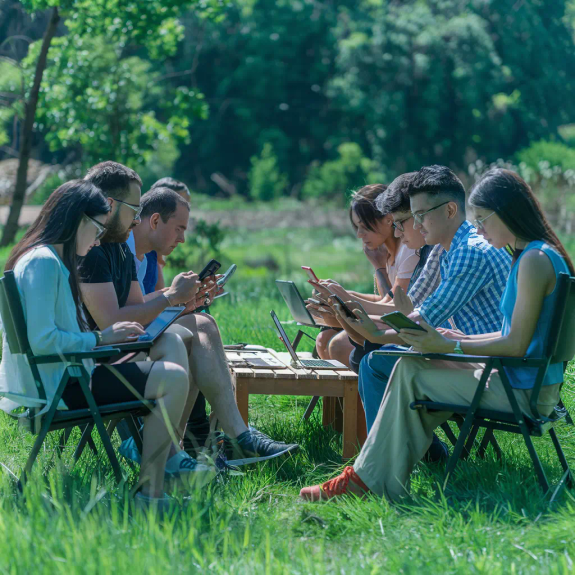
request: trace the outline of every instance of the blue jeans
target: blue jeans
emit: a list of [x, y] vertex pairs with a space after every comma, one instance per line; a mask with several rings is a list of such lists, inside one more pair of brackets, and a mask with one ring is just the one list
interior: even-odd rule
[[[358, 389], [365, 411], [367, 427], [367, 432], [369, 433], [373, 425], [379, 410], [389, 378], [394, 367], [399, 358], [392, 356], [381, 356], [370, 353], [362, 359], [360, 365], [358, 383]], [[395, 345], [386, 345], [379, 348], [384, 351], [405, 350], [405, 347], [399, 347]]]

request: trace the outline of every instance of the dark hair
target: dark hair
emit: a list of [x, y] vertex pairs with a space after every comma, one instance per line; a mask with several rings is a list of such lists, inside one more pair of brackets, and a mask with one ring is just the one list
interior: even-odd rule
[[35, 247], [42, 245], [63, 244], [63, 262], [70, 273], [69, 282], [76, 308], [76, 314], [79, 326], [82, 331], [89, 330], [82, 311], [78, 274], [78, 259], [76, 251], [76, 237], [79, 226], [84, 215], [94, 217], [109, 214], [110, 207], [106, 199], [99, 189], [91, 182], [80, 180], [72, 180], [61, 185], [52, 193], [42, 207], [40, 213], [32, 225], [28, 229], [23, 237], [12, 250], [6, 264], [5, 270], [12, 270], [20, 258]]
[[107, 197], [116, 197], [121, 200], [125, 198], [129, 195], [129, 186], [131, 182], [135, 182], [141, 187], [142, 181], [138, 174], [133, 170], [119, 163], [111, 161], [106, 161], [91, 167], [83, 179], [88, 181], [99, 187], [103, 194]]
[[417, 172], [410, 172], [399, 176], [392, 181], [384, 194], [380, 194], [376, 200], [376, 208], [383, 214], [388, 214], [403, 211], [410, 211], [409, 188], [411, 180]]
[[378, 196], [386, 191], [387, 186], [383, 184], [373, 184], [364, 186], [353, 193], [351, 199], [349, 211], [349, 215], [352, 226], [356, 229], [352, 216], [353, 211], [365, 226], [369, 231], [376, 231], [375, 228], [379, 220], [383, 218], [385, 214], [381, 214], [376, 208], [375, 201]]
[[[544, 213], [538, 200], [528, 184], [517, 174], [509, 170], [497, 168], [486, 172], [472, 189], [469, 199], [469, 204], [474, 207], [491, 210], [495, 212], [512, 234], [524, 241], [544, 241], [558, 251], [565, 260], [572, 275], [575, 275], [574, 266], [563, 245], [551, 227]], [[514, 260], [518, 258], [518, 253], [514, 253]]]
[[185, 206], [189, 212], [190, 208], [189, 203], [174, 191], [165, 187], [158, 187], [151, 190], [142, 196], [141, 203], [141, 219], [149, 217], [155, 213], [159, 213], [162, 220], [165, 224], [174, 215], [179, 205]]
[[190, 196], [190, 192], [187, 186], [182, 182], [170, 177], [166, 177], [157, 181], [151, 186], [151, 190], [158, 188], [167, 188], [175, 192], [179, 193], [183, 192]]
[[441, 195], [449, 197], [458, 204], [465, 215], [465, 189], [460, 179], [456, 176], [454, 172], [445, 166], [437, 165], [423, 167], [413, 175], [409, 187], [409, 196], [412, 197], [419, 194], [424, 193], [432, 195]]

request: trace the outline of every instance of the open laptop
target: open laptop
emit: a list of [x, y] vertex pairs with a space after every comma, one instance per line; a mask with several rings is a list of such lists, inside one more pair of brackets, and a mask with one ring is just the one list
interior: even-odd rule
[[289, 339], [280, 321], [274, 311], [271, 309], [270, 314], [273, 320], [280, 339], [293, 359], [291, 363], [293, 367], [302, 367], [316, 369], [349, 369], [345, 365], [335, 360], [311, 359], [300, 359], [293, 348]]
[[311, 327], [320, 328], [321, 326], [317, 324], [307, 308], [306, 307], [305, 302], [294, 282], [290, 281], [276, 280], [276, 284], [286, 303], [294, 320], [299, 324], [304, 326]]
[[166, 308], [162, 311], [158, 317], [145, 327], [146, 334], [139, 337], [137, 340], [124, 343], [120, 343], [111, 345], [107, 345], [104, 347], [112, 347], [120, 349], [122, 351], [132, 351], [146, 348], [152, 343], [177, 319], [184, 310], [186, 306], [175, 306]]

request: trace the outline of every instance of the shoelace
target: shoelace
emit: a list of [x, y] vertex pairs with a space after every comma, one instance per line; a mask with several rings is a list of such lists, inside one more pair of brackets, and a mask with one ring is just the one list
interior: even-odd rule
[[191, 458], [184, 458], [180, 463], [179, 468], [182, 469], [186, 469], [193, 470], [197, 466], [197, 462], [195, 459]]
[[355, 479], [356, 475], [352, 466], [346, 466], [342, 474], [335, 478], [326, 482], [321, 486], [321, 490], [329, 497], [345, 494], [350, 480]]

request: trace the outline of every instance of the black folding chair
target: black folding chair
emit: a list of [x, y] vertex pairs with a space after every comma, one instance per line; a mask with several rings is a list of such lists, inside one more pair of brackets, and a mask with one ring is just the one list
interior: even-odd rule
[[[95, 401], [90, 389], [90, 376], [82, 362], [83, 359], [103, 359], [113, 357], [121, 352], [118, 348], [108, 347], [86, 352], [61, 353], [57, 355], [36, 356], [31, 349], [27, 335], [27, 328], [16, 282], [12, 271], [7, 271], [0, 281], [0, 312], [4, 326], [4, 334], [12, 354], [22, 354], [26, 356], [33, 376], [39, 400], [46, 401], [46, 394], [38, 366], [51, 363], [65, 363], [65, 370], [49, 409], [39, 417], [40, 407], [28, 407], [25, 414], [18, 416], [19, 421], [37, 436], [19, 481], [19, 488], [25, 483], [48, 432], [64, 429], [57, 451], [61, 453], [70, 435], [71, 430], [77, 426], [83, 430], [82, 437], [75, 453], [75, 461], [79, 458], [85, 445], [89, 444], [95, 452], [95, 446], [91, 437], [92, 429], [96, 427], [113, 469], [117, 482], [121, 481], [122, 473], [104, 422], [126, 418], [133, 434], [141, 449], [141, 439], [134, 421], [135, 417], [148, 414], [155, 405], [153, 401], [138, 400], [122, 403], [98, 406]], [[66, 385], [74, 381], [78, 381], [89, 408], [75, 410], [57, 410]]]
[[[461, 456], [470, 451], [480, 428], [485, 428], [485, 434], [477, 452], [482, 457], [489, 442], [493, 443], [497, 456], [501, 455], [493, 431], [498, 430], [522, 435], [535, 468], [538, 480], [545, 494], [550, 491], [549, 483], [532, 441], [531, 437], [540, 437], [549, 432], [564, 473], [550, 499], [554, 502], [564, 486], [573, 487], [574, 479], [553, 426], [562, 420], [573, 426], [573, 421], [561, 400], [549, 417], [540, 416], [537, 406], [541, 387], [550, 364], [563, 363], [565, 368], [567, 364], [575, 355], [575, 278], [560, 273], [556, 287], [558, 293], [552, 322], [545, 345], [545, 356], [541, 358], [525, 357], [521, 358], [476, 356], [455, 354], [421, 354], [413, 352], [394, 352], [376, 351], [375, 354], [405, 357], [420, 357], [464, 363], [479, 363], [485, 366], [474, 396], [470, 405], [460, 405], [430, 401], [417, 400], [409, 406], [413, 409], [422, 409], [451, 412], [460, 422], [460, 430], [453, 453], [448, 461], [443, 486], [445, 487]], [[504, 367], [538, 368], [530, 400], [531, 414], [522, 413]], [[498, 372], [513, 411], [509, 412], [480, 408], [479, 405], [490, 374], [495, 368]]]

